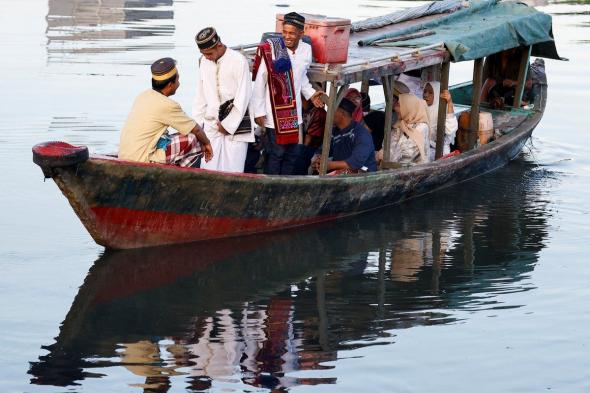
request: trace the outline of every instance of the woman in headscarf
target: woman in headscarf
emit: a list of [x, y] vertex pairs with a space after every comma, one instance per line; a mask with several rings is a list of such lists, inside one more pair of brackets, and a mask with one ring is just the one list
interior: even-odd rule
[[441, 97], [447, 101], [447, 105], [445, 125], [444, 141], [443, 148], [443, 155], [450, 154], [450, 145], [454, 143], [455, 137], [458, 127], [458, 123], [454, 113], [454, 108], [451, 96], [448, 90], [440, 91], [440, 83], [436, 81], [426, 82], [423, 93], [423, 97], [426, 102], [430, 133], [429, 140], [430, 149], [429, 150], [429, 158], [432, 162], [435, 157], [437, 133], [437, 127], [439, 103]]
[[394, 109], [397, 115], [397, 122], [393, 125], [392, 139], [390, 150], [391, 161], [396, 161], [404, 163], [425, 163], [429, 162], [429, 133], [428, 118], [425, 101], [411, 94], [400, 94], [399, 99], [394, 105]]
[[344, 96], [355, 104], [356, 108], [352, 116], [353, 120], [358, 123], [361, 123], [363, 120], [363, 116], [362, 97], [361, 93], [355, 88], [349, 88]]

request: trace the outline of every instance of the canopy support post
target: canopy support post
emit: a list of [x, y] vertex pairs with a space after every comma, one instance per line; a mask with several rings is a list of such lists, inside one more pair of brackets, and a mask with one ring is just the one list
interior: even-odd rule
[[316, 90], [318, 90], [325, 91], [325, 87], [324, 83], [316, 82], [311, 82], [312, 87]]
[[[448, 110], [448, 102], [444, 99], [440, 98], [439, 103], [437, 122], [436, 149], [435, 150], [435, 159], [439, 159], [443, 154], [445, 134], [446, 118]], [[441, 73], [440, 80], [440, 92], [448, 90], [449, 84], [449, 80], [450, 62], [448, 60], [442, 63]]]
[[532, 46], [529, 46], [522, 48], [521, 59], [519, 67], [518, 81], [514, 97], [513, 108], [519, 108], [522, 100], [524, 89], [526, 82], [527, 78], [529, 61], [531, 52]]
[[385, 99], [385, 111], [384, 134], [384, 138], [382, 147], [383, 149], [383, 162], [387, 164], [390, 160], [390, 154], [391, 132], [392, 125], [393, 107], [393, 88], [395, 80], [395, 75], [391, 75], [387, 76], [384, 76], [381, 78], [384, 91]]
[[368, 94], [369, 90], [369, 79], [364, 77], [363, 77], [361, 85], [361, 93], [365, 93]]
[[474, 148], [478, 137], [479, 125], [479, 117], [480, 97], [482, 85], [484, 58], [479, 58], [474, 61], [473, 78], [473, 83], [472, 100], [470, 114], [469, 132], [468, 139], [469, 150]]
[[329, 152], [330, 154], [331, 134], [333, 124], [334, 116], [336, 109], [348, 88], [348, 85], [344, 85], [338, 89], [337, 85], [331, 81], [330, 86], [329, 93], [326, 105], [328, 106], [324, 131], [320, 164], [320, 176], [326, 175], [327, 171]]

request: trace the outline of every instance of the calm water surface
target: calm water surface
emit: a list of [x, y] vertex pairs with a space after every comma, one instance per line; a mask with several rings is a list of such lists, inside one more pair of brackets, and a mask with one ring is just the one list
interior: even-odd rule
[[[31, 145], [44, 140], [66, 140], [102, 153], [117, 151], [118, 132], [136, 94], [149, 84], [149, 64], [158, 57], [171, 56], [178, 59], [182, 84], [176, 99], [187, 108], [193, 99], [197, 57], [193, 36], [198, 29], [213, 24], [228, 44], [256, 42], [261, 31], [273, 29], [275, 13], [290, 10], [345, 16], [354, 20], [409, 6], [400, 1], [220, 1], [207, 3], [195, 0], [0, 0], [0, 31], [2, 86], [0, 93], [0, 207], [0, 392], [134, 392], [235, 391], [522, 392], [590, 392], [590, 266], [588, 125], [590, 5], [582, 3], [545, 3], [538, 8], [553, 15], [558, 49], [570, 62], [547, 61], [549, 96], [546, 114], [520, 158], [493, 174], [402, 205], [349, 220], [291, 232], [145, 251], [107, 252], [93, 242], [53, 182], [43, 182], [41, 171], [31, 162]], [[468, 64], [451, 66], [455, 83], [470, 78]]]

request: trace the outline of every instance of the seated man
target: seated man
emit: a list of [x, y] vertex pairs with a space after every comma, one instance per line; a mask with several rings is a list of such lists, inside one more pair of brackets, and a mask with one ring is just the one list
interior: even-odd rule
[[[145, 90], [136, 99], [121, 133], [118, 157], [121, 159], [140, 162], [150, 162], [172, 164], [182, 166], [192, 166], [203, 150], [206, 162], [212, 158], [212, 149], [209, 140], [197, 123], [183, 112], [179, 104], [168, 97], [174, 94], [180, 85], [178, 72], [174, 60], [170, 58], [161, 58], [151, 65], [152, 81], [152, 89]], [[172, 127], [180, 133], [168, 134], [168, 127]]]
[[[521, 59], [521, 51], [517, 48], [514, 48], [495, 54], [489, 56], [485, 59], [483, 71], [483, 78], [484, 82], [481, 90], [480, 101], [489, 103], [494, 109], [502, 109], [505, 105], [514, 106], [514, 97], [518, 81], [519, 68]], [[529, 96], [532, 86], [532, 79], [529, 65], [523, 96], [523, 101], [529, 101]]]
[[[334, 129], [332, 135], [331, 150], [331, 159], [328, 163], [328, 171], [372, 172], [377, 170], [374, 147], [372, 139], [369, 132], [363, 125], [352, 120], [352, 116], [356, 109], [356, 105], [351, 101], [344, 97], [334, 115]], [[319, 155], [316, 155], [312, 164], [315, 170], [319, 170], [320, 162]]]

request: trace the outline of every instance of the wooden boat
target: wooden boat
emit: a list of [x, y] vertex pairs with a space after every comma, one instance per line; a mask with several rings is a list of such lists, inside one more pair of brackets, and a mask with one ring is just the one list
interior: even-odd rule
[[[35, 162], [41, 166], [46, 177], [53, 178], [95, 241], [108, 248], [123, 249], [189, 242], [251, 234], [288, 228], [336, 219], [391, 205], [468, 180], [501, 167], [518, 155], [543, 115], [547, 92], [542, 60], [537, 62], [539, 72], [535, 84], [536, 96], [533, 109], [510, 108], [502, 111], [493, 111], [494, 125], [502, 134], [500, 138], [451, 158], [409, 167], [384, 166], [382, 170], [372, 173], [325, 177], [327, 156], [322, 156], [321, 176], [278, 176], [226, 173], [190, 168], [181, 168], [159, 164], [130, 162], [103, 155], [89, 155], [86, 147], [75, 147], [61, 142], [40, 144], [33, 148]], [[369, 79], [380, 79], [385, 93], [386, 130], [391, 129], [392, 87], [396, 76], [403, 72], [442, 65], [441, 90], [448, 86], [449, 61], [457, 58], [445, 43], [422, 45], [408, 49], [398, 42], [394, 47], [382, 47], [350, 45], [348, 63], [341, 65], [312, 65], [309, 78], [328, 92], [328, 115], [324, 140], [324, 151], [328, 151], [334, 110], [350, 83], [363, 82], [363, 89], [367, 90]], [[458, 110], [468, 109], [471, 100], [471, 134], [476, 136], [483, 57], [475, 59], [473, 83], [462, 84], [451, 89]], [[517, 96], [522, 96], [526, 67], [532, 49], [549, 58], [555, 52], [549, 24], [546, 37], [528, 42], [501, 42], [503, 49], [519, 46], [524, 47]], [[385, 28], [389, 34], [408, 31], [408, 26], [417, 26], [452, 17], [447, 14], [422, 17]], [[364, 31], [351, 34], [351, 41], [366, 38], [368, 33]], [[438, 158], [443, 147], [440, 142], [437, 148]], [[553, 45], [553, 52], [545, 50], [548, 45]], [[389, 157], [386, 148], [385, 165]], [[249, 47], [243, 47], [247, 56]], [[386, 132], [385, 147], [389, 140]], [[471, 60], [463, 55], [462, 60]]]

